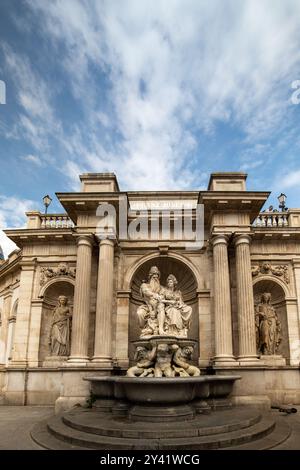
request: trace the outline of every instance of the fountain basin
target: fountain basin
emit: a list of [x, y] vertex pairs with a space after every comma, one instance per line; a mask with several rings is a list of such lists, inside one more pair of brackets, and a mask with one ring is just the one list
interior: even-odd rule
[[189, 403], [196, 399], [226, 397], [231, 393], [235, 381], [240, 379], [240, 376], [227, 375], [225, 376], [218, 375], [214, 376], [208, 375], [196, 377], [153, 378], [149, 377], [142, 378], [126, 377], [128, 376], [86, 377], [84, 380], [91, 382], [91, 393], [98, 398], [117, 399], [125, 399], [132, 403], [155, 404]]

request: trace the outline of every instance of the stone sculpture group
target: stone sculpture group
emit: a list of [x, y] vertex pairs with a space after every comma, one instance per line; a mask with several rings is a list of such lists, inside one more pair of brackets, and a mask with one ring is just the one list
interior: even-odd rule
[[197, 367], [190, 364], [195, 342], [187, 339], [192, 317], [192, 307], [185, 304], [183, 300], [181, 291], [177, 287], [178, 283], [176, 278], [173, 274], [169, 274], [166, 281], [166, 288], [160, 284], [160, 270], [155, 266], [151, 266], [147, 281], [141, 282], [140, 293], [144, 303], [138, 307], [137, 314], [140, 330], [141, 328], [140, 341], [136, 341], [136, 350], [134, 358], [136, 365], [127, 370], [127, 375], [133, 377], [173, 377], [178, 376], [183, 377], [196, 376], [200, 375], [200, 371]]

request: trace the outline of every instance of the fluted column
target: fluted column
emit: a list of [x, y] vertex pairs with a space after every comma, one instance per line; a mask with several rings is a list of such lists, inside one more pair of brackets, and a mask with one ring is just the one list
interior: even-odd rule
[[224, 365], [231, 365], [236, 362], [233, 356], [232, 341], [231, 301], [230, 298], [230, 284], [228, 258], [227, 245], [227, 236], [222, 234], [215, 236], [212, 241], [213, 245], [214, 277], [214, 300], [215, 322], [215, 356], [214, 360], [217, 364]]
[[77, 251], [76, 275], [74, 297], [74, 306], [72, 322], [71, 354], [68, 361], [70, 363], [77, 363], [82, 364], [88, 362], [88, 343], [89, 323], [90, 307], [91, 273], [92, 251], [93, 239], [88, 236], [80, 236], [77, 242], [78, 246]]
[[246, 234], [236, 235], [234, 240], [235, 244], [236, 268], [237, 298], [238, 320], [239, 344], [239, 363], [248, 363], [246, 365], [257, 364], [258, 360], [256, 352], [256, 339], [255, 326], [254, 303], [251, 271], [250, 248], [251, 237]]
[[95, 335], [95, 339], [93, 363], [97, 364], [101, 367], [112, 367], [112, 318], [113, 296], [113, 282], [114, 260], [114, 241], [109, 239], [101, 239], [99, 247], [98, 283], [97, 287], [96, 316]]

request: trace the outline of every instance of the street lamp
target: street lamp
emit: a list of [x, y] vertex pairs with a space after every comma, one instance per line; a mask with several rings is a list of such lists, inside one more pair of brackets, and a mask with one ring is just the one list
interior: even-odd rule
[[43, 197], [43, 203], [45, 207], [45, 216], [47, 213], [48, 208], [52, 201], [51, 197], [48, 195], [47, 195]]
[[287, 196], [283, 193], [282, 193], [278, 196], [277, 200], [278, 198], [279, 204], [279, 208], [282, 210], [280, 211], [285, 211], [287, 209], [285, 205], [286, 200]]

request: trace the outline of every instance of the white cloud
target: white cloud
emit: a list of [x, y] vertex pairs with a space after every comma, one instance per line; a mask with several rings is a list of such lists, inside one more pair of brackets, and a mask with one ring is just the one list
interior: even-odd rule
[[32, 163], [38, 166], [42, 166], [42, 162], [40, 158], [38, 156], [30, 154], [27, 155], [22, 157], [20, 157], [24, 160], [30, 163]]
[[0, 246], [2, 247], [5, 260], [7, 258], [9, 254], [13, 252], [17, 248], [16, 244], [9, 239], [1, 229], [0, 232]]
[[0, 229], [6, 228], [21, 227], [25, 225], [25, 218], [26, 220], [25, 212], [36, 209], [37, 203], [31, 200], [22, 200], [16, 197], [8, 197], [0, 194]]
[[[167, 189], [192, 187], [200, 178], [191, 161], [191, 155], [196, 152], [199, 156], [197, 164], [201, 168], [201, 149], [197, 141], [197, 132], [205, 132], [213, 136], [215, 125], [220, 122], [229, 122], [245, 135], [245, 142], [252, 146], [288, 126], [290, 83], [298, 77], [300, 57], [300, 40], [299, 35], [300, 3], [296, 0], [247, 0], [238, 3], [234, 0], [202, 2], [198, 0], [167, 0], [153, 3], [147, 0], [129, 0], [125, 2], [61, 0], [50, 2], [27, 0], [32, 10], [37, 13], [43, 34], [48, 35], [55, 45], [65, 43], [60, 62], [65, 67], [74, 95], [86, 110], [88, 116], [83, 125], [75, 128], [71, 136], [62, 136], [61, 141], [69, 155], [69, 163], [62, 170], [69, 170], [73, 181], [75, 169], [86, 168], [93, 171], [116, 171], [123, 187], [133, 189]], [[32, 119], [40, 114], [34, 98], [44, 98], [43, 94], [34, 95], [26, 90], [20, 96], [20, 102]], [[103, 85], [103, 71], [107, 74], [110, 81], [109, 96], [110, 116], [94, 98]], [[24, 126], [33, 140], [40, 136], [30, 120], [23, 120]], [[111, 137], [100, 141], [98, 122], [112, 131]]]
[[294, 170], [296, 171], [291, 171], [281, 176], [278, 182], [278, 187], [282, 188], [282, 190], [285, 189], [297, 187], [299, 188], [300, 184], [300, 170]]
[[7, 257], [9, 253], [16, 249], [16, 245], [4, 234], [3, 229], [9, 228], [20, 227], [25, 227], [25, 221], [26, 219], [25, 212], [36, 209], [36, 202], [29, 200], [21, 200], [16, 197], [7, 197], [3, 195], [0, 195], [0, 244], [3, 249], [5, 257]]
[[242, 164], [240, 167], [240, 171], [246, 171], [254, 169], [260, 166], [264, 163], [266, 163], [262, 160], [257, 160], [255, 161], [254, 161]]
[[[61, 124], [55, 115], [54, 109], [51, 103], [53, 93], [52, 88], [45, 81], [33, 66], [27, 56], [15, 52], [7, 43], [2, 43], [1, 48], [4, 55], [4, 64], [14, 84], [17, 91], [17, 101], [21, 108], [21, 114], [18, 116], [17, 125], [15, 126], [13, 138], [25, 138], [36, 149], [45, 152], [49, 150], [48, 135], [56, 135], [58, 138], [61, 134]], [[49, 162], [49, 154], [47, 158]]]

